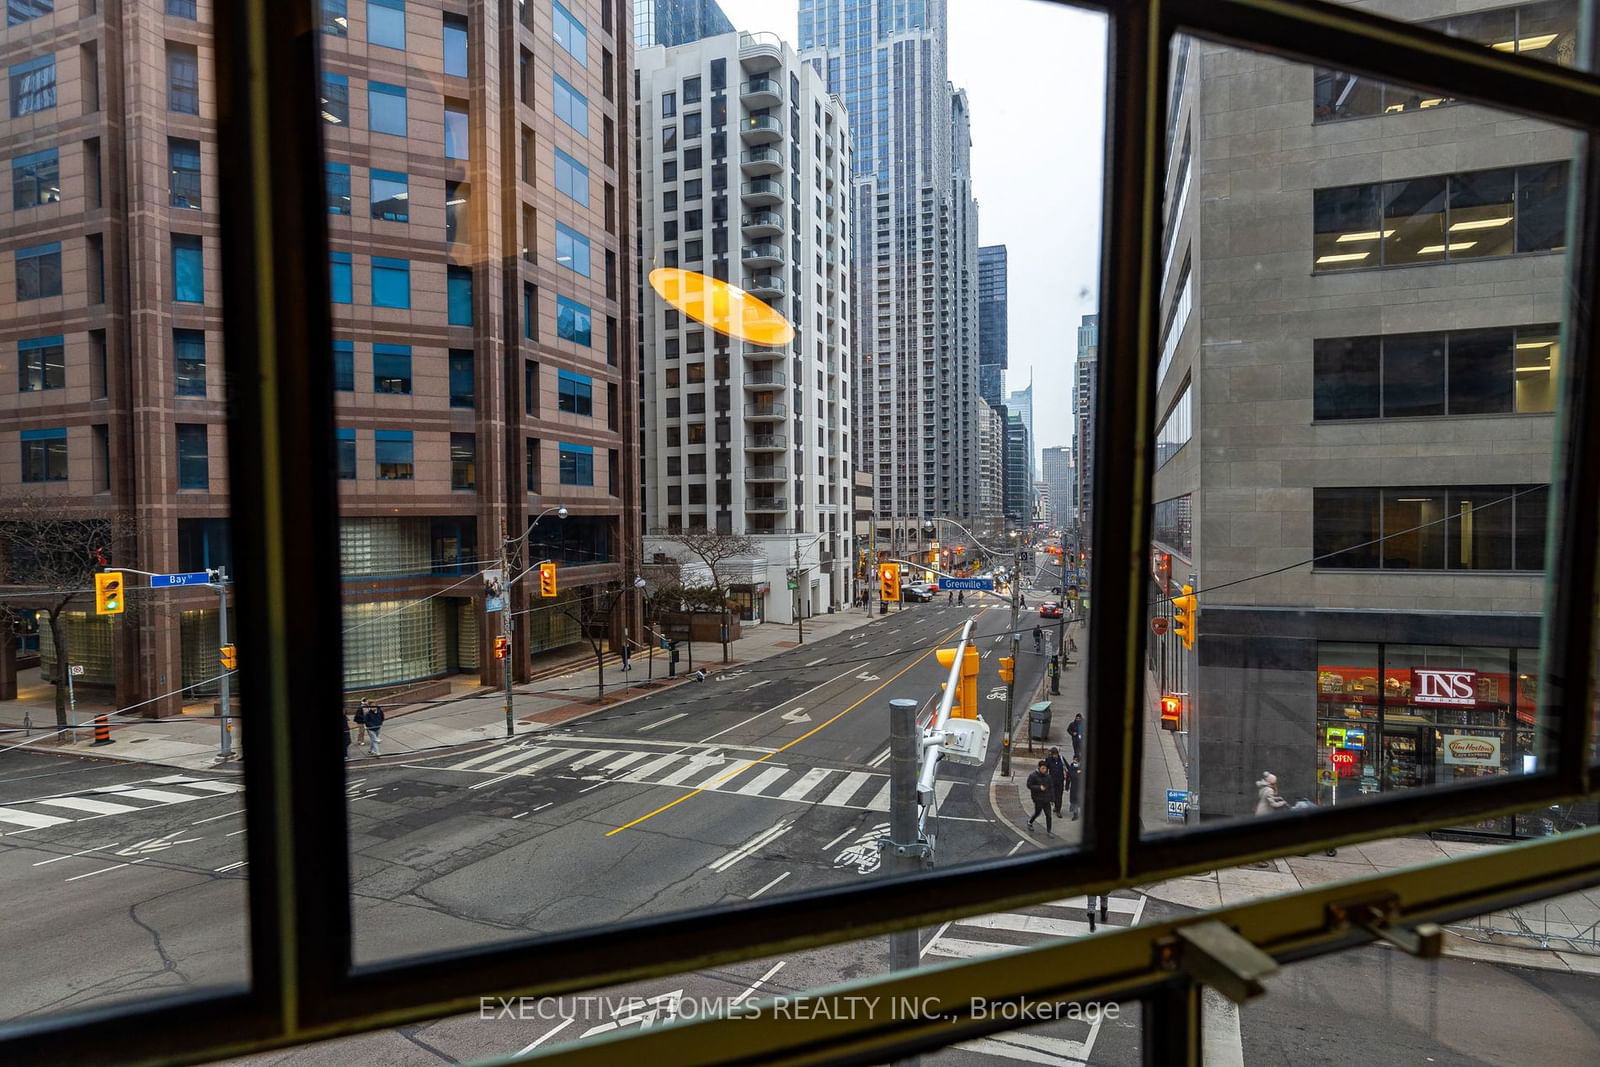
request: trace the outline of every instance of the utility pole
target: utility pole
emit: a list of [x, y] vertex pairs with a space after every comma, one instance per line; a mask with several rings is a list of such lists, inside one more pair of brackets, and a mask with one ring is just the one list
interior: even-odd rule
[[[923, 868], [925, 848], [919, 837], [917, 811], [917, 790], [921, 751], [916, 726], [917, 700], [898, 698], [890, 701], [891, 832], [888, 842], [879, 844], [889, 856], [888, 874], [912, 873]], [[920, 956], [919, 932], [915, 928], [890, 934], [890, 965], [892, 971], [908, 971], [918, 968]], [[897, 1061], [902, 1064], [918, 1064], [918, 1058]]]
[[[1014, 566], [1011, 585], [1012, 598], [1011, 623], [1011, 658], [1016, 664], [1020, 643], [1020, 615], [1022, 571], [1022, 546], [1019, 538], [1014, 555]], [[1014, 673], [1013, 678], [1008, 685], [1006, 698], [1004, 738], [1001, 753], [1001, 772], [1004, 777], [1011, 777], [1011, 748], [1012, 744], [1016, 682]]]
[[[229, 727], [231, 704], [231, 670], [224, 665], [219, 683], [220, 715], [219, 759], [226, 760], [232, 756], [231, 733]], [[219, 598], [219, 646], [226, 647], [230, 643], [225, 569], [217, 568], [212, 573]]]
[[508, 738], [514, 736], [513, 687], [514, 642], [511, 603], [511, 593], [516, 577], [513, 567], [513, 554], [512, 543], [507, 536], [506, 522], [503, 518], [499, 524], [502, 543], [502, 586], [504, 590], [502, 612], [502, 636], [506, 638], [506, 656], [501, 665], [504, 689], [504, 710], [506, 734]]

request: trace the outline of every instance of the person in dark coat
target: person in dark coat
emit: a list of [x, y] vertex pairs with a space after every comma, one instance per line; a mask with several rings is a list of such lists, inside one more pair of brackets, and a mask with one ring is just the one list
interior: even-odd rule
[[1067, 732], [1072, 742], [1073, 752], [1073, 761], [1081, 759], [1081, 746], [1083, 741], [1084, 723], [1082, 713], [1076, 715]]
[[377, 757], [381, 755], [380, 748], [380, 735], [385, 716], [381, 705], [367, 704], [364, 719], [368, 737], [368, 751], [371, 756]]
[[341, 708], [341, 718], [344, 729], [344, 754], [346, 759], [349, 758], [352, 741], [352, 737], [351, 720], [343, 714]]
[[1045, 763], [1042, 759], [1034, 772], [1029, 775], [1026, 784], [1035, 808], [1027, 823], [1030, 830], [1041, 813], [1045, 816], [1047, 836], [1054, 836], [1051, 809], [1051, 779]]
[[1066, 767], [1057, 747], [1052, 747], [1044, 761], [1047, 770], [1051, 780], [1051, 796], [1055, 815], [1060, 816], [1062, 812], [1062, 804], [1065, 781]]
[[1081, 803], [1083, 770], [1078, 759], [1074, 758], [1067, 769], [1067, 795], [1070, 818], [1075, 821], [1079, 818]]

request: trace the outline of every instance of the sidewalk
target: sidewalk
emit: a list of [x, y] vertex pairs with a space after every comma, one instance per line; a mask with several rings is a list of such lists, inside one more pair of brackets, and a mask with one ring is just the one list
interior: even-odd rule
[[[1059, 748], [1064, 759], [1070, 763], [1073, 749], [1066, 729], [1077, 714], [1084, 714], [1086, 734], [1091, 725], [1086, 703], [1086, 679], [1082, 658], [1084, 649], [1081, 641], [1079, 651], [1073, 654], [1072, 665], [1061, 670], [1059, 695], [1050, 695], [1048, 669], [1041, 670], [1037, 684], [1021, 687], [1021, 674], [1030, 659], [1044, 659], [1025, 648], [1019, 652], [1019, 686], [1013, 706], [1013, 740], [1010, 779], [1001, 776], [998, 762], [990, 784], [990, 806], [999, 819], [1022, 837], [1052, 847], [1081, 844], [1083, 820], [1071, 821], [1067, 797], [1063, 797], [1062, 816], [1054, 818], [1055, 839], [1047, 838], [1042, 824], [1030, 833], [1025, 824], [1034, 807], [1026, 782], [1028, 777], [1053, 746]], [[1047, 699], [1051, 704], [1051, 724], [1046, 741], [1030, 741], [1028, 706]], [[1082, 620], [1068, 623], [1065, 632], [1075, 640], [1084, 635]], [[1003, 708], [990, 725], [993, 732], [1004, 735]]]
[[[796, 626], [767, 623], [746, 629], [742, 638], [729, 644], [730, 663], [723, 665], [720, 642], [681, 642], [677, 678], [667, 681], [667, 653], [637, 651], [626, 674], [613, 660], [604, 668], [605, 704], [596, 703], [597, 673], [592, 662], [560, 675], [520, 685], [514, 688], [513, 705], [518, 734], [547, 729], [677, 684], [694, 684], [689, 663], [713, 676], [720, 670], [746, 665], [799, 646]], [[31, 739], [17, 733], [0, 734], [0, 746], [36, 745], [43, 751], [152, 763], [188, 770], [218, 770], [219, 726], [210, 700], [185, 709], [184, 716], [154, 721], [131, 718], [111, 718], [112, 744], [95, 746], [89, 719], [114, 709], [78, 702], [79, 741], [57, 745], [39, 728], [54, 726], [53, 688], [39, 685], [39, 692], [18, 693], [27, 701], [0, 705], [0, 723], [20, 725], [25, 706], [35, 725]], [[386, 708], [386, 721], [381, 733], [381, 759], [505, 737], [505, 691], [471, 685], [444, 700]], [[805, 643], [810, 644], [880, 619], [859, 609], [805, 619]], [[237, 718], [232, 723], [235, 759], [226, 765], [236, 770], [239, 748], [248, 741]], [[371, 760], [352, 742], [351, 763]]]

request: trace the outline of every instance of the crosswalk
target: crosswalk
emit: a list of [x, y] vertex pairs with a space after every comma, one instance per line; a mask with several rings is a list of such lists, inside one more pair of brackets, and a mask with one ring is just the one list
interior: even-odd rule
[[[1091, 933], [1088, 900], [1080, 895], [1015, 911], [967, 917], [946, 923], [922, 949], [923, 958], [929, 962], [978, 957], [1030, 947], [1046, 939], [1083, 937]], [[960, 1043], [955, 1047], [994, 1058], [1060, 1066], [1088, 1064], [1101, 1023], [1099, 1015], [1067, 1018]], [[1100, 919], [1098, 905], [1095, 912], [1096, 929], [1134, 926], [1141, 920], [1146, 898], [1141, 894], [1118, 890], [1105, 899], [1105, 920]]]
[[241, 782], [225, 779], [205, 779], [182, 775], [174, 775], [143, 781], [94, 788], [73, 794], [12, 801], [0, 806], [0, 835], [21, 833], [101, 817], [134, 813], [150, 809], [238, 793], [244, 789]]
[[[801, 804], [879, 812], [889, 811], [889, 778], [887, 774], [827, 767], [799, 767], [758, 759], [730, 756], [715, 748], [666, 751], [537, 744], [510, 750], [500, 747], [445, 766], [445, 770], [470, 772], [496, 778], [568, 775], [586, 780], [635, 783], [758, 797]], [[958, 782], [944, 781], [936, 784], [936, 803], [941, 807]]]

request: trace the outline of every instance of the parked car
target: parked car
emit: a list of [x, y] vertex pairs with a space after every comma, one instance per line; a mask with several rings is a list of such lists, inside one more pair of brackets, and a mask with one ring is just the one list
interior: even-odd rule
[[1063, 617], [1063, 612], [1059, 603], [1052, 601], [1046, 601], [1039, 607], [1039, 617], [1044, 618], [1059, 619]]
[[912, 583], [905, 586], [903, 592], [904, 599], [913, 602], [930, 602], [933, 598], [933, 590], [925, 583]]

